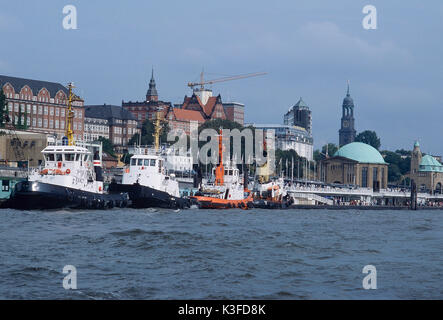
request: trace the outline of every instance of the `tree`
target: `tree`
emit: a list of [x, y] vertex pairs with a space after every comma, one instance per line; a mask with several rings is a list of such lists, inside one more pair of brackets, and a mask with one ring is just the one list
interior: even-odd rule
[[114, 146], [110, 140], [104, 137], [100, 137], [94, 142], [101, 142], [103, 151], [104, 152], [111, 156], [115, 158], [114, 147]]
[[383, 155], [385, 162], [389, 163], [388, 172], [388, 181], [394, 183], [399, 183], [410, 170], [410, 163], [411, 157], [405, 157], [400, 153], [385, 150], [380, 153]]
[[375, 131], [365, 130], [357, 135], [355, 139], [356, 142], [360, 142], [365, 143], [372, 146], [373, 147], [378, 150], [379, 149], [381, 144], [380, 140], [377, 135]]
[[0, 88], [0, 127], [2, 127], [3, 128], [8, 121], [9, 123], [8, 108], [7, 110], [6, 96], [4, 95], [3, 88]]
[[[147, 119], [143, 122], [141, 130], [141, 140], [140, 138], [140, 134], [136, 134], [129, 140], [128, 145], [154, 145], [154, 139], [155, 127], [153, 122]], [[160, 137], [160, 144], [168, 143], [167, 139], [167, 135], [169, 131], [169, 126], [167, 122], [162, 122], [162, 129]]]

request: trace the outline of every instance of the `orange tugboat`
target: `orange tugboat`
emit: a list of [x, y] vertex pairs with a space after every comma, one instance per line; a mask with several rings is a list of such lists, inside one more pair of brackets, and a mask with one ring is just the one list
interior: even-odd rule
[[218, 209], [239, 208], [246, 209], [252, 206], [253, 198], [252, 192], [249, 191], [247, 187], [247, 178], [242, 184], [239, 170], [232, 163], [225, 166], [223, 163], [223, 155], [222, 130], [220, 130], [219, 141], [219, 164], [213, 170], [214, 181], [203, 185], [200, 191], [196, 195], [191, 197], [192, 201], [197, 204], [199, 208], [212, 209]]

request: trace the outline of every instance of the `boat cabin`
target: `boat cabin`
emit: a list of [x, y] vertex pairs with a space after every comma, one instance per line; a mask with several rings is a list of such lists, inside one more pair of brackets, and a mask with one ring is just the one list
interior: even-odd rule
[[46, 173], [51, 173], [50, 171], [59, 170], [52, 173], [59, 174], [68, 174], [74, 169], [82, 167], [90, 167], [92, 162], [92, 156], [91, 152], [87, 149], [82, 147], [74, 146], [47, 146], [42, 152], [45, 162], [44, 170], [50, 170]]

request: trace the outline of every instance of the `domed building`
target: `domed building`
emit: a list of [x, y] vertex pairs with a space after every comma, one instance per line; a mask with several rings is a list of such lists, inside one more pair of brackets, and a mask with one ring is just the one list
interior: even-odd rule
[[443, 165], [434, 157], [430, 155], [422, 155], [418, 141], [414, 145], [411, 158], [411, 169], [409, 175], [410, 179], [415, 181], [419, 192], [429, 192], [441, 194], [442, 193], [443, 179]]
[[375, 190], [386, 188], [387, 184], [388, 170], [388, 165], [378, 150], [367, 144], [359, 142], [353, 142], [343, 146], [332, 156], [322, 161], [319, 167], [320, 172], [320, 176], [324, 182], [328, 183], [345, 184], [349, 184], [367, 188], [372, 188]]

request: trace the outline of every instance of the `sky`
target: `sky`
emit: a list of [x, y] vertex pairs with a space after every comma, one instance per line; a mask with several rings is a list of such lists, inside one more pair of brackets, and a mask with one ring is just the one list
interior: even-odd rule
[[[268, 72], [263, 76], [221, 83], [212, 85], [213, 94], [221, 94], [223, 101], [237, 101], [245, 104], [245, 123], [282, 123], [284, 113], [302, 97], [312, 111], [314, 145], [318, 148], [328, 142], [338, 143], [342, 102], [346, 92], [346, 81], [350, 80], [350, 91], [355, 104], [356, 131], [375, 130], [381, 139], [382, 149], [411, 149], [415, 140], [419, 141], [423, 152], [443, 155], [443, 113], [443, 40], [443, 1], [357, 0], [263, 1], [259, 0], [187, 1], [94, 1], [80, 0], [10, 1], [0, 0], [0, 74], [62, 83], [75, 82], [77, 92], [85, 99], [85, 104], [121, 104], [122, 100], [144, 100], [153, 66], [160, 100], [179, 103], [192, 93], [186, 84], [197, 80], [203, 68], [207, 79], [256, 72]], [[73, 4], [77, 10], [78, 30], [63, 29], [63, 8]], [[365, 5], [373, 5], [377, 10], [377, 29], [365, 30], [361, 24], [366, 15], [362, 11]]]

